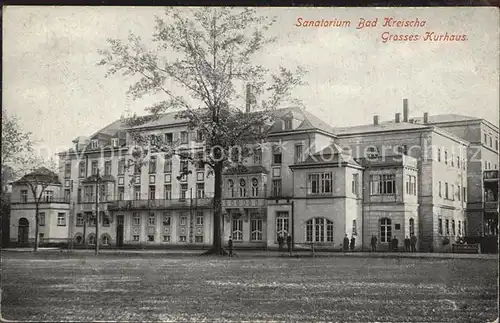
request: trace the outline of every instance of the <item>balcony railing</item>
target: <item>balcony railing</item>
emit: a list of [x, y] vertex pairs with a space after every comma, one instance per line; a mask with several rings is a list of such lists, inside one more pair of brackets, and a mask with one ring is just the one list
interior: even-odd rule
[[108, 210], [116, 211], [125, 210], [137, 210], [160, 209], [174, 209], [179, 208], [181, 209], [193, 207], [202, 208], [207, 208], [212, 207], [213, 198], [195, 198], [191, 199], [187, 198], [179, 198], [177, 199], [172, 199], [130, 200], [125, 200], [108, 202]]
[[[42, 198], [39, 202], [40, 204], [57, 203], [62, 204], [66, 204], [70, 203], [70, 202], [69, 198]], [[35, 204], [35, 201], [32, 199], [12, 199], [10, 204]]]

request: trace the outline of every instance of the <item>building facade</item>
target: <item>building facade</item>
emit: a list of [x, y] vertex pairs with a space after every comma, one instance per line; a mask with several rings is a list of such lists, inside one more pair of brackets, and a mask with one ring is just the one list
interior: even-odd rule
[[[475, 167], [470, 158], [470, 139], [429, 122], [410, 122], [405, 100], [402, 119], [399, 112], [391, 122], [379, 122], [378, 115], [370, 125], [334, 129], [307, 111], [296, 108], [281, 109], [276, 112], [266, 143], [251, 146], [252, 155], [243, 161], [241, 167], [230, 167], [223, 172], [223, 237], [225, 242], [231, 237], [236, 248], [272, 248], [278, 245], [278, 235], [292, 235], [296, 247], [309, 247], [312, 242], [318, 248], [341, 249], [344, 236], [355, 237], [355, 250], [368, 250], [373, 234], [377, 237], [379, 250], [389, 249], [389, 243], [396, 237], [402, 245], [405, 238], [415, 234], [421, 251], [448, 251], [459, 236], [465, 236], [475, 219], [467, 210], [476, 191], [469, 167]], [[138, 127], [128, 128], [122, 121], [116, 121], [89, 137], [76, 137], [73, 149], [60, 155], [58, 196], [65, 197], [67, 217], [66, 229], [56, 237], [44, 232], [44, 239], [66, 239], [76, 244], [92, 245], [98, 237], [102, 245], [121, 246], [186, 246], [205, 248], [212, 244], [213, 220], [213, 177], [207, 167], [153, 150], [146, 151], [148, 161], [142, 166], [130, 166], [127, 161], [134, 153], [132, 131], [169, 142], [179, 143], [179, 148], [194, 154], [203, 153], [203, 138], [195, 131], [189, 129], [185, 120], [175, 118], [174, 112]], [[481, 172], [481, 190], [487, 190], [493, 180]], [[16, 240], [19, 231], [11, 226], [11, 240]], [[96, 214], [99, 215], [99, 237], [95, 236]], [[21, 195], [20, 191], [13, 190], [13, 195]]]

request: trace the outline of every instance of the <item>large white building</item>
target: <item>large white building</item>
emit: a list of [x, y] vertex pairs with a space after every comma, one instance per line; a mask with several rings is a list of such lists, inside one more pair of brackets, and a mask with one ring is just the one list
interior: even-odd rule
[[[470, 144], [465, 138], [426, 121], [418, 123], [408, 121], [408, 108], [405, 100], [404, 117], [397, 114], [392, 122], [379, 122], [377, 115], [371, 125], [335, 129], [308, 112], [295, 107], [277, 110], [265, 147], [252, 147], [254, 154], [244, 162], [244, 168], [229, 168], [223, 174], [223, 231], [225, 241], [231, 235], [236, 248], [265, 248], [277, 246], [278, 234], [291, 234], [296, 244], [315, 242], [321, 248], [340, 249], [345, 235], [356, 237], [356, 249], [368, 250], [371, 236], [377, 235], [379, 249], [387, 249], [390, 239], [398, 237], [400, 248], [405, 237], [415, 234], [420, 250], [441, 251], [449, 249], [457, 237], [466, 235], [469, 222], [467, 215], [468, 200], [472, 194], [468, 156]], [[73, 150], [60, 154], [60, 186], [54, 187], [55, 196], [64, 198], [63, 204], [46, 203], [44, 214], [46, 231], [41, 230], [44, 243], [72, 241], [76, 244], [95, 244], [96, 185], [99, 189], [98, 204], [100, 214], [99, 237], [101, 244], [115, 246], [207, 247], [212, 244], [213, 221], [213, 178], [205, 167], [187, 164], [176, 156], [166, 159], [164, 154], [151, 152], [149, 163], [143, 167], [127, 168], [125, 164], [132, 142], [129, 134], [131, 130], [159, 136], [166, 141], [181, 142], [181, 148], [191, 149], [195, 154], [203, 145], [203, 139], [193, 130], [188, 129], [186, 120], [175, 119], [175, 112], [133, 129], [128, 129], [122, 121], [116, 121], [89, 137], [75, 138]], [[25, 243], [34, 240], [34, 212], [29, 200], [22, 198], [23, 185], [14, 185], [11, 224], [11, 242]], [[187, 166], [192, 173], [177, 179], [182, 169]], [[99, 170], [101, 180], [97, 185], [94, 177]], [[64, 212], [64, 225], [61, 219]]]

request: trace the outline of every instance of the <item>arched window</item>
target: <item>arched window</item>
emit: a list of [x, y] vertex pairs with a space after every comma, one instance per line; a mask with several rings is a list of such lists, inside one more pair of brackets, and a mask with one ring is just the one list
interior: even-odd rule
[[241, 215], [233, 215], [232, 220], [232, 239], [235, 241], [242, 241], [243, 239], [243, 221], [240, 216]]
[[246, 181], [244, 179], [240, 179], [240, 197], [246, 197]]
[[76, 244], [81, 244], [83, 241], [83, 236], [79, 233], [78, 232], [75, 236], [75, 239], [74, 240]]
[[228, 197], [234, 197], [234, 184], [233, 180], [229, 179], [227, 183], [228, 183]]
[[101, 237], [101, 242], [103, 246], [108, 246], [110, 243], [111, 239], [109, 235], [107, 234], [103, 234]]
[[89, 245], [95, 245], [96, 241], [95, 236], [95, 234], [89, 234], [87, 240]]
[[325, 218], [314, 218], [306, 221], [306, 242], [333, 242], [333, 233], [334, 231], [333, 222]]
[[414, 235], [415, 232], [414, 227], [414, 220], [415, 219], [411, 218], [409, 220], [409, 231], [410, 235]]
[[352, 235], [357, 236], [357, 221], [354, 219], [352, 223]]
[[252, 195], [253, 197], [257, 197], [259, 194], [259, 186], [258, 188], [259, 183], [257, 179], [255, 178], [253, 178], [252, 181]]
[[382, 218], [380, 221], [380, 241], [383, 242], [389, 242], [392, 236], [392, 229], [391, 220], [387, 218]]

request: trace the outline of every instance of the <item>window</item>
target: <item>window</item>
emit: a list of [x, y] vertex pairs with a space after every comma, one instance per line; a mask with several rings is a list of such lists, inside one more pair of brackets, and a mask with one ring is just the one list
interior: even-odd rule
[[186, 236], [182, 235], [184, 236], [179, 236], [179, 242], [186, 242], [187, 241]]
[[466, 221], [464, 219], [463, 224], [463, 235], [466, 235], [467, 231]]
[[141, 165], [139, 163], [135, 163], [134, 166], [134, 174], [137, 175], [141, 173]]
[[173, 134], [171, 133], [165, 133], [165, 143], [168, 144], [172, 144], [173, 140]]
[[180, 134], [181, 138], [181, 144], [187, 144], [188, 142], [188, 132], [184, 131], [183, 130]]
[[358, 195], [359, 175], [360, 174], [353, 174], [353, 177], [351, 185], [352, 187], [352, 193], [356, 195], [356, 196]]
[[154, 185], [150, 185], [152, 186], [149, 186], [149, 192], [148, 196], [150, 200], [154, 200], [155, 198], [155, 192], [156, 190]]
[[258, 197], [259, 195], [259, 183], [257, 179], [258, 178], [252, 178], [251, 184], [252, 186], [252, 197]]
[[196, 196], [198, 198], [203, 198], [205, 197], [204, 184], [205, 183], [197, 183], [197, 187]]
[[234, 181], [230, 179], [229, 179], [227, 183], [228, 183], [228, 197], [234, 197]]
[[437, 161], [440, 162], [441, 162], [441, 149], [438, 148], [437, 151]]
[[197, 235], [196, 237], [195, 235], [195, 243], [203, 243], [204, 241], [203, 236], [201, 236]]
[[105, 184], [101, 185], [100, 185], [99, 189], [100, 197], [100, 201], [107, 201], [108, 194], [107, 189], [107, 185], [103, 185]]
[[333, 242], [333, 222], [325, 218], [315, 218], [307, 221], [306, 224], [306, 242]]
[[180, 225], [183, 226], [187, 225], [187, 216], [183, 215], [181, 215], [180, 220]]
[[282, 162], [282, 153], [280, 148], [276, 146], [274, 147], [273, 148], [273, 158], [272, 163], [275, 164], [281, 164]]
[[81, 178], [85, 177], [86, 170], [85, 163], [84, 161], [83, 161], [79, 163], [79, 177]]
[[327, 172], [325, 173], [319, 173], [309, 174], [308, 179], [308, 194], [327, 194], [332, 193], [332, 172]]
[[283, 120], [284, 126], [284, 130], [291, 130], [292, 128], [292, 119], [287, 118], [289, 119], [285, 119]]
[[452, 220], [451, 222], [452, 234], [455, 235], [456, 235], [456, 233], [455, 220]]
[[455, 188], [454, 184], [451, 184], [451, 190], [450, 199], [453, 200], [454, 200], [455, 196]]
[[170, 242], [170, 236], [168, 235], [164, 235], [163, 238], [163, 242]]
[[445, 149], [444, 156], [444, 163], [447, 164], [448, 162], [448, 154], [446, 150]]
[[118, 187], [118, 199], [119, 201], [123, 201], [124, 199], [124, 187]]
[[417, 195], [416, 190], [416, 177], [411, 175], [409, 175], [407, 176], [406, 189], [406, 193], [410, 195]]
[[150, 213], [148, 219], [148, 225], [151, 226], [155, 226], [155, 215], [154, 213]]
[[239, 183], [240, 185], [240, 197], [246, 197], [247, 195], [246, 183], [245, 179], [240, 179]]
[[263, 223], [262, 219], [251, 219], [251, 241], [262, 241], [263, 237]]
[[111, 161], [105, 161], [104, 168], [104, 175], [111, 175], [111, 169], [112, 165]]
[[402, 146], [397, 146], [397, 153], [401, 155], [407, 155], [407, 145], [400, 145]]
[[495, 140], [495, 150], [498, 150], [498, 140]]
[[288, 211], [278, 211], [276, 215], [276, 235], [275, 239], [277, 242], [277, 237], [280, 235], [284, 237], [286, 237], [289, 229], [289, 218]]
[[96, 226], [96, 216], [94, 214], [90, 213], [88, 217], [89, 221], [89, 226]]
[[58, 213], [57, 218], [57, 225], [60, 226], [66, 226], [66, 214], [64, 213]]
[[457, 187], [457, 192], [456, 192], [457, 194], [456, 195], [459, 202], [461, 199], [460, 194], [461, 196], [461, 190], [459, 184]]
[[438, 183], [438, 191], [439, 197], [442, 197], [442, 184], [440, 180]]
[[96, 175], [98, 171], [98, 161], [92, 161], [91, 164], [91, 173], [92, 175]]
[[188, 188], [188, 184], [181, 184], [181, 191], [180, 198], [181, 200], [185, 200], [186, 198], [186, 196]]
[[78, 213], [76, 217], [76, 226], [80, 227], [84, 226], [84, 218], [83, 214], [79, 213]]
[[20, 191], [21, 195], [21, 202], [23, 203], [27, 203], [28, 197], [28, 191], [26, 190], [22, 190]]
[[112, 147], [116, 148], [117, 146], [118, 148], [118, 142], [119, 142], [117, 138], [112, 138]]
[[82, 189], [79, 187], [77, 191], [77, 203], [81, 203], [82, 201]]
[[456, 159], [457, 164], [457, 168], [460, 168], [460, 158], [458, 155]]
[[441, 234], [442, 236], [443, 232], [443, 226], [442, 219], [438, 219], [438, 234]]
[[149, 162], [149, 173], [152, 174], [156, 173], [156, 156], [151, 156]]
[[484, 143], [487, 144], [487, 134], [484, 134]]
[[65, 178], [69, 179], [70, 177], [71, 179], [71, 163], [66, 163], [65, 166]]
[[374, 159], [378, 158], [378, 151], [377, 147], [373, 146], [368, 146], [367, 149], [367, 157], [370, 159]]
[[118, 163], [118, 175], [124, 175], [125, 169], [125, 159], [120, 159]]
[[445, 182], [445, 199], [449, 199], [449, 196], [448, 183]]
[[446, 235], [449, 235], [450, 234], [449, 225], [449, 220], [447, 219], [446, 218], [445, 223]]
[[44, 238], [44, 234], [43, 233], [39, 233], [39, 239], [40, 243], [42, 243]]
[[172, 197], [172, 185], [170, 184], [166, 184], [168, 185], [165, 185], [164, 197], [166, 200], [170, 200]]
[[458, 221], [458, 235], [461, 235], [462, 234], [462, 230], [461, 221]]
[[168, 173], [172, 172], [172, 160], [166, 155], [165, 154], [164, 165], [164, 173]]
[[204, 222], [204, 219], [203, 212], [201, 212], [197, 214], [196, 219], [196, 225], [199, 226], [203, 226]]
[[100, 215], [102, 219], [103, 223], [103, 226], [109, 227], [110, 225], [110, 221], [111, 223], [109, 215], [102, 211], [100, 211]]
[[392, 228], [391, 219], [386, 218], [382, 218], [380, 221], [380, 238], [381, 242], [390, 242], [390, 240], [392, 236]]
[[232, 237], [234, 241], [242, 241], [243, 239], [243, 221], [242, 219], [233, 217], [232, 220]]
[[303, 145], [301, 144], [297, 144], [296, 146], [295, 144], [294, 162], [295, 163], [299, 163], [303, 161]]
[[371, 195], [375, 195], [394, 194], [396, 193], [395, 186], [395, 174], [386, 174], [384, 175], [370, 175], [371, 191]]
[[42, 200], [46, 202], [51, 202], [53, 198], [53, 191], [49, 190], [45, 190], [42, 195]]
[[96, 241], [95, 235], [93, 234], [89, 234], [88, 239], [88, 244], [91, 245], [95, 245]]
[[97, 149], [98, 147], [98, 139], [92, 139], [91, 142], [91, 148], [93, 149]]
[[104, 246], [108, 246], [110, 243], [110, 237], [106, 234], [102, 236], [102, 245]]
[[272, 182], [272, 192], [273, 196], [278, 197], [282, 195], [282, 180], [280, 179], [273, 179]]
[[163, 226], [170, 226], [171, 224], [171, 217], [170, 212], [164, 212], [163, 215]]
[[140, 186], [134, 186], [134, 196], [135, 200], [140, 200], [141, 198], [141, 193]]
[[201, 151], [196, 154], [196, 168], [199, 170], [203, 170], [205, 169], [204, 158], [204, 153]]
[[43, 212], [39, 212], [39, 226], [45, 226], [45, 213]]
[[455, 155], [451, 154], [451, 158], [450, 159], [452, 168], [454, 165], [454, 156]]
[[133, 235], [133, 241], [139, 241], [139, 235]]
[[489, 146], [492, 147], [493, 147], [492, 142], [492, 138], [490, 135], [489, 140]]
[[257, 148], [253, 150], [253, 163], [257, 165], [260, 165], [262, 161], [262, 150]]
[[415, 234], [415, 229], [414, 220], [415, 219], [411, 218], [409, 220], [409, 230], [410, 236]]
[[138, 212], [134, 212], [133, 215], [133, 225], [140, 225], [140, 216]]
[[180, 162], [180, 172], [187, 172], [188, 170], [188, 160], [181, 157]]
[[196, 135], [196, 140], [199, 141], [203, 141], [204, 139], [203, 132], [201, 130], [197, 130]]

